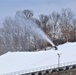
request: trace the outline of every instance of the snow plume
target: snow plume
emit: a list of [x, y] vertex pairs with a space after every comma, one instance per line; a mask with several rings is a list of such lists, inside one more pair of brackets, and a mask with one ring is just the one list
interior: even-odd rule
[[37, 24], [35, 22], [33, 18], [27, 18], [25, 14], [19, 11], [19, 13], [18, 11], [15, 17], [17, 21], [18, 21], [21, 26], [24, 26], [22, 27], [27, 29], [25, 30], [29, 33], [30, 32], [34, 35], [39, 36], [43, 39], [47, 41], [53, 46], [54, 46], [53, 42], [51, 40], [41, 29], [42, 28], [39, 28]]

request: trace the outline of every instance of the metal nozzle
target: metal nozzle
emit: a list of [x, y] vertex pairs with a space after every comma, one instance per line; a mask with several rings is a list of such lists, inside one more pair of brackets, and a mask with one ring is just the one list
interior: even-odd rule
[[59, 50], [58, 49], [55, 45], [54, 48], [55, 50]]

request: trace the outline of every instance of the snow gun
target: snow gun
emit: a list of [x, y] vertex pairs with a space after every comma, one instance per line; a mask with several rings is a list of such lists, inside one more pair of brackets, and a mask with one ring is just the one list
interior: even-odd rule
[[55, 46], [52, 47], [56, 50], [57, 50], [59, 49]]

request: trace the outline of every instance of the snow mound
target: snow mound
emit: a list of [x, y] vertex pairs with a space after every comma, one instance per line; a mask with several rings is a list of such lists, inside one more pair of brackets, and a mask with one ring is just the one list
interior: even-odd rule
[[15, 73], [19, 73], [17, 74], [13, 74], [15, 75], [24, 74], [22, 73], [27, 73], [35, 71], [44, 70], [48, 68], [52, 68], [57, 67], [58, 61], [58, 57], [57, 53], [61, 53], [60, 58], [60, 64], [61, 62], [60, 66], [63, 66], [65, 62], [65, 65], [69, 64], [73, 64], [76, 63], [75, 60], [76, 62], [76, 42], [74, 43], [66, 43], [62, 45], [60, 45], [58, 46], [58, 50], [51, 49], [51, 50], [44, 51], [30, 52], [9, 52], [1, 56], [0, 57], [0, 75], [6, 74], [5, 75], [9, 74], [10, 75], [12, 72], [12, 74]]

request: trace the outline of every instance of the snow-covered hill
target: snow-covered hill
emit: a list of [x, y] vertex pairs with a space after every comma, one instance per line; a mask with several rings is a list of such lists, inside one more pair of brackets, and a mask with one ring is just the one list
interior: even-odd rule
[[[32, 52], [9, 52], [1, 56], [0, 57], [0, 75], [5, 74], [5, 75], [8, 74], [10, 75], [11, 72], [13, 75], [17, 75], [25, 73], [34, 72], [32, 71], [37, 71], [49, 68], [57, 67], [58, 65], [58, 57], [57, 53], [61, 53], [60, 60], [60, 64], [61, 62], [60, 66], [66, 65], [68, 64], [72, 64], [76, 63], [76, 62], [73, 61], [76, 61], [76, 42], [74, 43], [66, 43], [62, 45], [58, 46], [58, 50], [51, 49], [51, 50], [44, 51]], [[70, 62], [71, 63], [66, 63], [66, 62]]]

